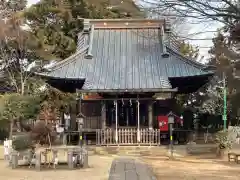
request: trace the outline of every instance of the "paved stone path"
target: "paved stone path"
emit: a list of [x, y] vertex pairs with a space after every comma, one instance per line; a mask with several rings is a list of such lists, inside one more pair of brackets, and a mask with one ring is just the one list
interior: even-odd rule
[[131, 158], [116, 158], [118, 159], [114, 159], [112, 163], [109, 175], [109, 180], [157, 180], [155, 176], [153, 174], [150, 168], [145, 164], [141, 162]]

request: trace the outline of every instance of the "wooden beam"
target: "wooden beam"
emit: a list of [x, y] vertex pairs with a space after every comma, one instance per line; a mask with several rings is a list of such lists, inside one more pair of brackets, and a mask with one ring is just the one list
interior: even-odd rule
[[115, 130], [115, 140], [117, 144], [118, 142], [118, 104], [116, 100], [114, 101], [115, 105], [115, 127], [116, 125]]
[[101, 106], [102, 105], [101, 109], [102, 107], [101, 112], [101, 121], [102, 129], [105, 129], [106, 125], [106, 102], [102, 102]]
[[149, 129], [153, 129], [153, 103], [152, 102], [148, 102], [148, 121]]
[[[163, 101], [163, 100], [150, 97], [151, 98], [103, 98], [99, 99], [101, 98], [97, 99], [83, 99], [82, 102], [87, 101], [111, 101], [120, 100], [127, 101], [131, 100], [135, 101], [139, 100], [142, 101], [146, 100], [147, 101], [151, 100], [154, 101], [159, 101], [157, 100]], [[166, 100], [168, 100], [167, 98]]]
[[139, 144], [140, 142], [140, 103], [141, 102], [137, 101], [137, 140]]

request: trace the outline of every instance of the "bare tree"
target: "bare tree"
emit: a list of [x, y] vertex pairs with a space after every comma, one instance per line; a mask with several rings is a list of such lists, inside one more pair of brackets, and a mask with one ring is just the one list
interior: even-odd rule
[[5, 81], [8, 86], [12, 87], [16, 93], [20, 94], [24, 94], [31, 88], [33, 84], [27, 82], [36, 82], [34, 78], [32, 78], [33, 73], [32, 72], [37, 70], [42, 66], [42, 62], [41, 54], [47, 54], [42, 47], [41, 42], [36, 38], [32, 32], [28, 30], [25, 25], [25, 21], [23, 11], [26, 4], [25, 0], [4, 0], [0, 2], [0, 71], [3, 72]]
[[0, 20], [0, 51], [1, 65], [1, 69], [5, 72], [5, 76], [10, 86], [14, 87], [15, 91], [20, 94], [24, 94], [27, 83], [31, 76], [30, 70], [30, 66], [36, 59], [35, 53], [31, 47], [33, 47], [35, 42], [31, 40], [33, 40], [28, 32], [22, 29], [21, 24], [21, 20], [13, 18], [6, 21]]
[[[236, 26], [239, 21], [240, 17], [240, 10], [239, 6], [240, 2], [239, 0], [141, 0], [142, 8], [151, 13], [158, 14], [159, 16], [174, 17], [178, 19], [184, 18], [186, 23], [184, 25], [192, 26], [190, 25], [198, 26], [197, 31], [195, 28], [193, 32], [186, 33], [186, 30], [181, 36], [180, 34], [181, 38], [186, 40], [193, 41], [211, 41], [211, 38], [206, 37], [207, 33], [212, 35], [215, 31], [217, 34], [217, 27], [221, 27], [225, 26], [225, 31], [231, 32]], [[200, 48], [211, 48], [207, 46], [204, 46]]]
[[[185, 17], [197, 19], [203, 21], [212, 20], [221, 22], [225, 24], [231, 25], [234, 24], [234, 20], [239, 20], [240, 18], [239, 0], [140, 0], [149, 6], [148, 10], [151, 12], [158, 12], [159, 14], [160, 10], [162, 15], [172, 16]], [[169, 11], [174, 13], [170, 14], [166, 14], [166, 12], [170, 12]]]

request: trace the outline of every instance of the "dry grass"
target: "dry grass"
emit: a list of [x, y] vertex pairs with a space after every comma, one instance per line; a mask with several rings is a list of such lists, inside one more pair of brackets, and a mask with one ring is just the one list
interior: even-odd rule
[[239, 180], [240, 178], [240, 165], [238, 165], [234, 163], [228, 163], [225, 159], [224, 161], [220, 161], [208, 159], [185, 158], [183, 158], [172, 161], [168, 160], [168, 158], [152, 157], [143, 157], [144, 161], [148, 163], [153, 169], [156, 175], [159, 180], [163, 179], [170, 180], [176, 180], [180, 179], [185, 180]]

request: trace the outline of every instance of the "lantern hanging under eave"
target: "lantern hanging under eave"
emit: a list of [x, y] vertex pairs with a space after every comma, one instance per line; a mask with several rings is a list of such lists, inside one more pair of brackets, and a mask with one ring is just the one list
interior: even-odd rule
[[76, 122], [80, 125], [83, 125], [84, 124], [84, 120], [85, 116], [84, 115], [80, 113], [81, 114], [78, 114], [76, 118]]
[[174, 124], [174, 119], [175, 117], [173, 113], [171, 112], [167, 115], [168, 117], [168, 124]]

